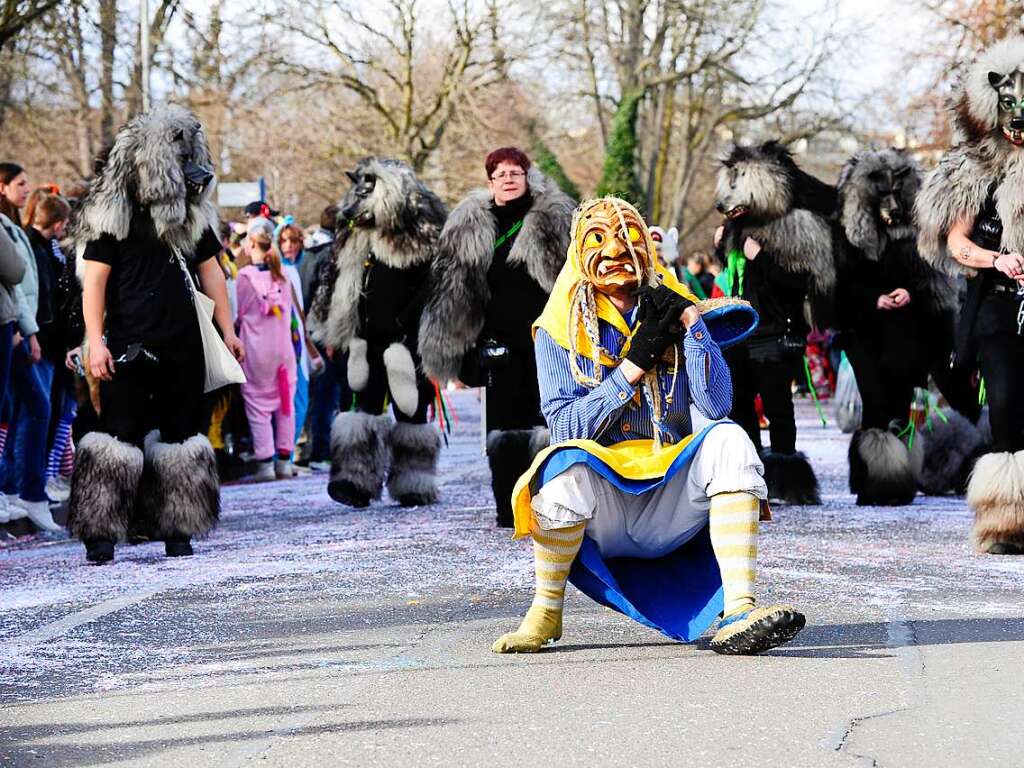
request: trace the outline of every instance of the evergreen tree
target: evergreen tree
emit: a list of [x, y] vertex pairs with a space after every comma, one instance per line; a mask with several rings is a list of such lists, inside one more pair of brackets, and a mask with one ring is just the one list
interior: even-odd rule
[[623, 95], [613, 118], [601, 179], [597, 188], [597, 196], [613, 195], [626, 200], [642, 211], [645, 201], [645, 196], [635, 172], [637, 148], [638, 144], [636, 132], [639, 105], [642, 97], [642, 92], [630, 92]]
[[580, 191], [566, 173], [556, 156], [531, 126], [531, 154], [534, 165], [550, 179], [554, 181], [569, 197], [576, 201], [581, 199]]

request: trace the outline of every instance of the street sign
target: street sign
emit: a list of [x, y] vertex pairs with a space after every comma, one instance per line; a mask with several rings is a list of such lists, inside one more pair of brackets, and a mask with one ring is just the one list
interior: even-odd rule
[[259, 201], [263, 199], [263, 185], [258, 181], [251, 182], [220, 182], [217, 187], [218, 205], [222, 207], [243, 207], [254, 201]]

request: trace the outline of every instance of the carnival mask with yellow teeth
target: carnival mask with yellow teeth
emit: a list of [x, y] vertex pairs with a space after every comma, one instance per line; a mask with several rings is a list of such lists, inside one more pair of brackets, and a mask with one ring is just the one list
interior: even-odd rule
[[578, 213], [574, 234], [577, 245], [578, 268], [584, 279], [602, 293], [616, 293], [625, 288], [633, 288], [648, 281], [653, 272], [653, 246], [647, 226], [635, 209], [623, 201], [606, 198], [594, 201]]

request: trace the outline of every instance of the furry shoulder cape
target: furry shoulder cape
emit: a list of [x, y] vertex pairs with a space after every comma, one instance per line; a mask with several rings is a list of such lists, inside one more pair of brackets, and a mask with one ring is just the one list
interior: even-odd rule
[[994, 194], [997, 208], [1003, 227], [1002, 246], [1004, 250], [1024, 252], [1024, 150], [1014, 147], [1000, 136], [988, 136], [975, 143], [962, 144], [950, 150], [926, 179], [914, 209], [919, 229], [918, 244], [921, 256], [935, 268], [950, 276], [973, 276], [977, 271], [960, 265], [949, 251], [946, 242], [951, 228], [958, 221], [964, 219], [972, 220], [983, 209], [991, 185], [996, 184]]
[[993, 184], [996, 207], [1003, 226], [1002, 247], [1005, 251], [1024, 252], [1024, 149], [1013, 145], [1003, 137], [998, 121], [998, 94], [988, 81], [991, 72], [1007, 75], [1024, 67], [1024, 38], [1013, 36], [1004, 39], [979, 55], [958, 84], [953, 97], [954, 136], [957, 142], [928, 176], [918, 197], [915, 210], [919, 232], [918, 241], [920, 254], [935, 268], [953, 277], [974, 275], [977, 271], [960, 265], [948, 251], [947, 240], [950, 229], [958, 220], [973, 220], [981, 212]]
[[[495, 219], [490, 211], [492, 196], [485, 188], [470, 193], [452, 212], [441, 234], [432, 267], [430, 290], [422, 318], [418, 344], [424, 373], [436, 382], [457, 378], [463, 355], [473, 347], [483, 326], [490, 295], [487, 279], [497, 235]], [[565, 261], [575, 203], [539, 171], [531, 169], [528, 178], [534, 201], [509, 253], [508, 262], [524, 264], [530, 275], [546, 292], [550, 292]]]
[[314, 341], [339, 350], [347, 350], [349, 342], [359, 334], [359, 305], [363, 287], [364, 261], [371, 254], [381, 262], [395, 269], [409, 269], [430, 260], [443, 219], [443, 208], [428, 215], [417, 216], [409, 229], [397, 233], [380, 231], [374, 228], [355, 227], [340, 234], [335, 240], [333, 257], [321, 283], [311, 311], [309, 327]]
[[742, 233], [757, 241], [781, 269], [794, 274], [804, 274], [808, 276], [808, 298], [815, 324], [820, 327], [827, 325], [832, 313], [837, 279], [834, 234], [830, 225], [822, 216], [805, 209], [796, 208], [780, 218]]

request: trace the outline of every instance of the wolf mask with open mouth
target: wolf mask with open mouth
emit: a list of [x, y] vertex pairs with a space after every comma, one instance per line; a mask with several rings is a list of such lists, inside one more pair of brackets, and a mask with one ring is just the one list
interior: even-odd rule
[[186, 252], [191, 251], [206, 229], [217, 222], [217, 212], [210, 198], [214, 180], [213, 164], [201, 124], [193, 114], [181, 106], [165, 105], [135, 116], [119, 131], [82, 206], [75, 240], [82, 245], [106, 233], [121, 241], [128, 236], [133, 216], [146, 211], [152, 220], [155, 234], [168, 245]]

